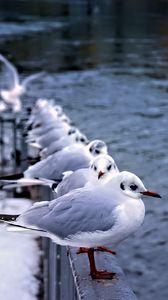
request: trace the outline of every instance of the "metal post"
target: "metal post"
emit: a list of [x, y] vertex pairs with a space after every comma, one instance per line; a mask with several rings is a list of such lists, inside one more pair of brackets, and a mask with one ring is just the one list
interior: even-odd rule
[[25, 141], [25, 132], [24, 125], [23, 121], [25, 120], [21, 120], [20, 123], [19, 127], [20, 129], [20, 143], [21, 159], [21, 170], [24, 171], [28, 166], [28, 150], [27, 143]]
[[14, 172], [16, 171], [17, 165], [16, 158], [17, 160], [17, 150], [16, 152], [17, 146], [17, 138], [16, 125], [16, 121], [15, 119], [11, 119], [13, 130], [13, 154], [14, 158], [13, 165]]
[[2, 117], [0, 120], [0, 138], [1, 142], [0, 147], [1, 151], [0, 152], [1, 169], [2, 172], [3, 170], [3, 166], [4, 152], [4, 147], [3, 138], [4, 138], [3, 134], [4, 130], [4, 125]]

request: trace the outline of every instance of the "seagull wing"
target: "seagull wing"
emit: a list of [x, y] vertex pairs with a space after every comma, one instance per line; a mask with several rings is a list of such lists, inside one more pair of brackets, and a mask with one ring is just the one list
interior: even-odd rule
[[1, 53], [0, 55], [0, 61], [2, 61], [5, 65], [8, 72], [9, 74], [10, 72], [10, 76], [12, 80], [11, 83], [12, 86], [10, 87], [12, 88], [17, 85], [19, 84], [19, 76], [17, 70], [14, 65], [7, 60]]
[[62, 239], [70, 239], [79, 234], [84, 233], [93, 233], [97, 231], [107, 231], [111, 229], [114, 225], [116, 221], [115, 219], [114, 212], [115, 205], [110, 201], [103, 201], [103, 196], [100, 192], [95, 194], [94, 190], [84, 188], [75, 190], [61, 197], [50, 202], [46, 202], [32, 206], [28, 211], [21, 215], [18, 219], [18, 223], [20, 221], [28, 226], [35, 226], [35, 227], [49, 232], [57, 236]]
[[57, 196], [59, 197], [66, 194], [72, 190], [79, 188], [84, 187], [84, 186], [89, 179], [90, 170], [87, 168], [85, 169], [81, 169], [77, 170], [69, 175], [64, 177], [62, 181], [58, 184], [57, 189]]
[[41, 72], [34, 74], [27, 77], [22, 81], [22, 85], [25, 89], [26, 88], [28, 84], [32, 81], [36, 80], [36, 79], [41, 77], [46, 73], [44, 72]]
[[41, 177], [53, 180], [57, 180], [62, 179], [63, 175], [63, 172], [68, 171], [74, 171], [78, 169], [85, 168], [89, 167], [89, 163], [90, 161], [85, 152], [79, 149], [75, 151], [66, 151], [65, 147], [63, 150], [51, 155], [45, 159], [28, 168], [24, 173], [25, 177], [33, 178], [36, 177]]

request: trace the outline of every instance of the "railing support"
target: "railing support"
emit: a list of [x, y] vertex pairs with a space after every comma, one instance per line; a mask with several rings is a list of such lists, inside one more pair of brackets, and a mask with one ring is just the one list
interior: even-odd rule
[[86, 254], [82, 254], [78, 255], [76, 253], [77, 249], [73, 248], [69, 248], [69, 257], [73, 275], [74, 277], [76, 287], [79, 300], [89, 300], [87, 299], [95, 300], [102, 299], [111, 300], [137, 300], [137, 298], [131, 289], [128, 285], [126, 278], [120, 266], [119, 266], [116, 258], [110, 254], [100, 253], [95, 253], [96, 263], [97, 267], [101, 270], [108, 270], [116, 273], [116, 278], [112, 280], [92, 280], [89, 274], [89, 268], [88, 259]]

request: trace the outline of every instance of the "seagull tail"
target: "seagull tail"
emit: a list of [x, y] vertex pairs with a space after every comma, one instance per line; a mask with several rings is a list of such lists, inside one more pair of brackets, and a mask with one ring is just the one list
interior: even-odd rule
[[49, 186], [54, 192], [56, 188], [61, 181], [62, 180], [56, 179], [52, 180], [44, 178], [36, 177], [36, 181], [37, 180], [41, 181], [43, 185]]
[[18, 215], [3, 214], [0, 214], [0, 221], [4, 222], [8, 221], [6, 222], [15, 221], [16, 221], [16, 219], [21, 215], [16, 214]]
[[[41, 178], [24, 178], [23, 176], [23, 178], [16, 180], [1, 180], [0, 187], [0, 189], [7, 190], [19, 187], [33, 186], [36, 185], [46, 185], [52, 187], [50, 181], [48, 180], [45, 181], [40, 179]], [[54, 183], [53, 181], [52, 183]]]
[[26, 226], [20, 225], [16, 223], [15, 222], [20, 215], [14, 215], [4, 214], [0, 214], [0, 223], [2, 223], [7, 226], [4, 227], [8, 230], [6, 231], [23, 231], [23, 232], [27, 231], [36, 233], [41, 236], [47, 236], [47, 232], [44, 230], [33, 228]]

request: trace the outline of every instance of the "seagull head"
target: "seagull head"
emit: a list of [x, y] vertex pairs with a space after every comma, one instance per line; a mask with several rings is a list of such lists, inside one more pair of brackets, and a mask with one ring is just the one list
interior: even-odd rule
[[76, 131], [74, 135], [74, 139], [76, 140], [73, 140], [77, 143], [84, 144], [82, 145], [87, 145], [89, 142], [86, 136], [83, 134], [77, 129], [76, 130]]
[[86, 136], [79, 131], [81, 130], [79, 130], [75, 127], [71, 127], [68, 132], [68, 136], [71, 138], [74, 143], [78, 143], [86, 145], [88, 144], [88, 140]]
[[93, 158], [94, 157], [95, 157], [101, 154], [107, 154], [107, 147], [104, 141], [100, 140], [93, 140], [93, 141], [89, 143], [87, 147], [88, 147], [89, 151]]
[[91, 161], [90, 168], [93, 174], [97, 176], [96, 177], [99, 181], [108, 182], [114, 175], [118, 174], [119, 171], [115, 163], [115, 162], [111, 156], [105, 154], [101, 154], [103, 155], [100, 155]]
[[[120, 172], [114, 179], [115, 179], [115, 183], [117, 183], [118, 187], [119, 188], [121, 193], [129, 197], [136, 199], [140, 199], [142, 196], [143, 195], [154, 197], [161, 198], [161, 197], [158, 193], [147, 190], [139, 177], [132, 173], [131, 172], [123, 171], [124, 172]], [[115, 185], [116, 187], [116, 184]]]
[[72, 123], [69, 117], [68, 117], [64, 114], [62, 114], [59, 118], [59, 120], [67, 124], [71, 124]]
[[67, 132], [68, 136], [73, 136], [75, 133], [76, 135], [77, 129], [78, 128], [72, 127], [68, 130], [68, 134]]
[[63, 111], [61, 106], [59, 105], [54, 105], [54, 108], [57, 113], [58, 117], [60, 117], [62, 115]]
[[35, 105], [37, 109], [39, 109], [43, 108], [48, 105], [48, 100], [46, 99], [41, 98], [37, 99], [37, 100]]

